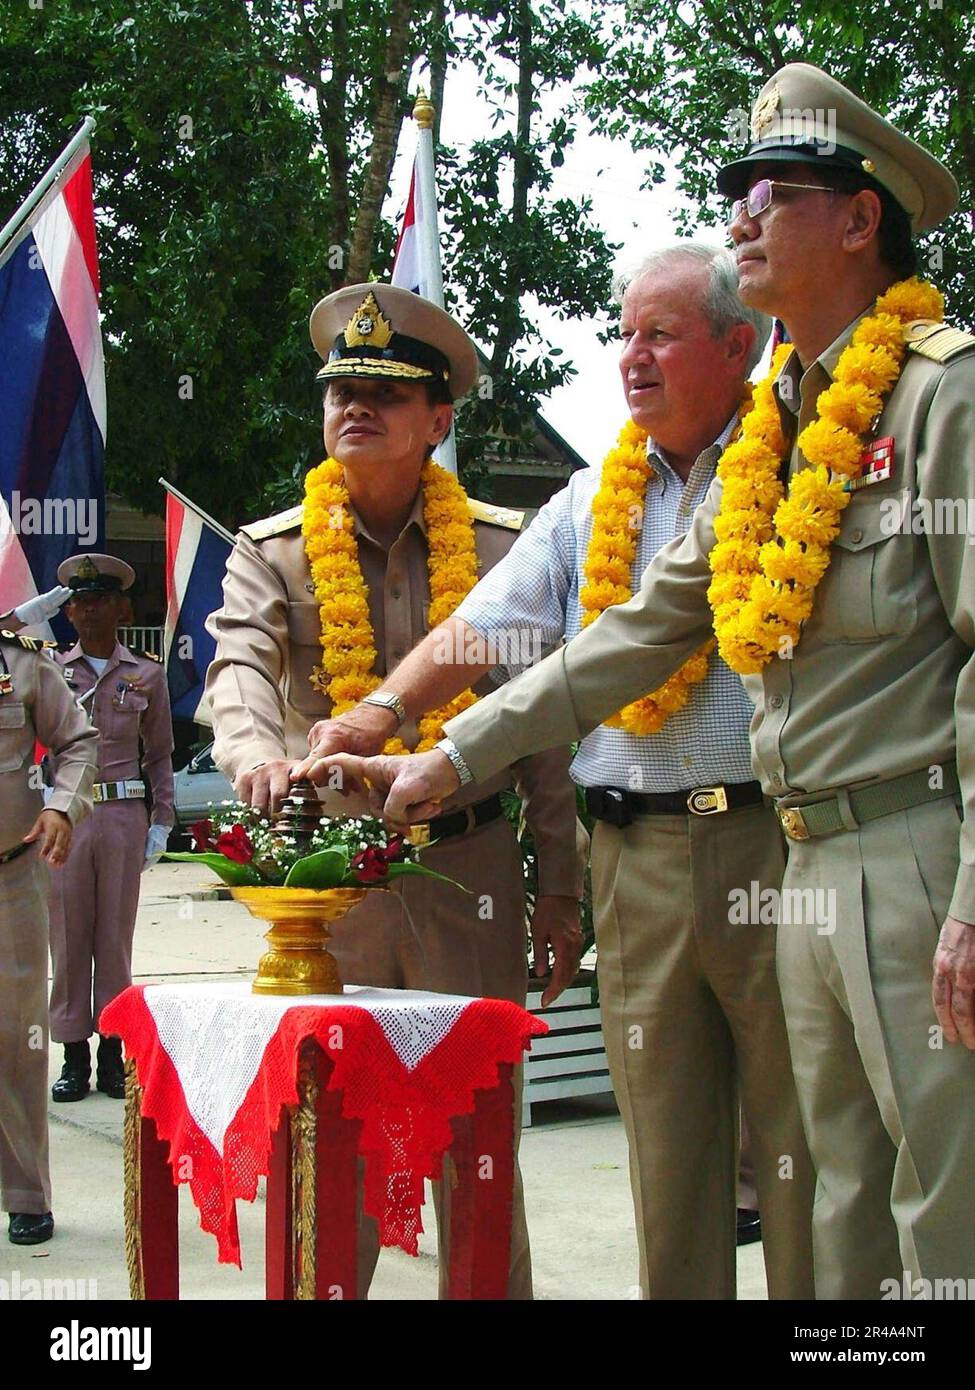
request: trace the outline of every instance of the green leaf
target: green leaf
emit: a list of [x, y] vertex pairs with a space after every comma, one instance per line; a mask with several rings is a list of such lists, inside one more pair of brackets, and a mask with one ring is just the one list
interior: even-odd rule
[[394, 863], [389, 868], [387, 878], [384, 883], [392, 879], [408, 875], [417, 875], [431, 877], [456, 887], [467, 894], [471, 891], [455, 880], [431, 869], [420, 863], [414, 862]]
[[202, 864], [214, 870], [224, 882], [231, 886], [259, 886], [266, 881], [248, 864], [239, 864], [216, 852], [197, 853], [173, 851], [164, 853], [163, 859], [175, 860]]
[[348, 869], [349, 857], [346, 849], [339, 847], [324, 850], [305, 857], [294, 864], [284, 881], [287, 887], [321, 890], [349, 885], [343, 884]]

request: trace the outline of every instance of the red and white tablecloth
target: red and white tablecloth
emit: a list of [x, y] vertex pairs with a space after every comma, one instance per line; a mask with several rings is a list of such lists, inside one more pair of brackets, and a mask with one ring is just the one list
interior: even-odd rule
[[297, 1104], [298, 1049], [306, 1038], [315, 1038], [333, 1064], [327, 1088], [342, 1093], [342, 1116], [362, 1121], [358, 1151], [365, 1160], [363, 1208], [378, 1221], [383, 1245], [396, 1245], [416, 1255], [425, 1177], [439, 1176], [443, 1154], [452, 1142], [451, 1118], [473, 1112], [475, 1092], [497, 1086], [499, 1064], [519, 1064], [532, 1036], [547, 1033], [547, 1026], [513, 1003], [433, 993], [349, 986], [343, 995], [289, 998], [255, 995], [246, 983], [131, 986], [102, 1012], [99, 1031], [120, 1036], [135, 1062], [142, 1095], [142, 1116], [153, 1119], [160, 1139], [167, 1142], [174, 1182], [188, 1182], [204, 1228], [216, 1236], [220, 1261], [241, 1264], [235, 1201], [255, 1199], [258, 1177], [267, 1174], [272, 1137], [284, 1105]]

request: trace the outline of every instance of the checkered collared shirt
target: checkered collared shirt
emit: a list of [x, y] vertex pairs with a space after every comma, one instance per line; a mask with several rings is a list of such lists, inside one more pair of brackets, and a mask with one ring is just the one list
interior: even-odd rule
[[[579, 597], [592, 526], [591, 504], [600, 484], [601, 469], [581, 469], [541, 510], [504, 559], [491, 570], [456, 610], [456, 615], [485, 637], [512, 645], [512, 633], [531, 633], [534, 659], [580, 632], [582, 612]], [[651, 793], [671, 792], [719, 783], [738, 783], [753, 780], [748, 733], [753, 707], [738, 676], [714, 654], [706, 681], [692, 688], [689, 703], [655, 734], [643, 737], [601, 725], [583, 740], [570, 770], [575, 781], [585, 786], [616, 786]], [[686, 531], [715, 474], [718, 458], [736, 423], [736, 416], [713, 444], [698, 456], [685, 484], [650, 441], [647, 452], [657, 474], [648, 484], [641, 532], [631, 578], [633, 590], [659, 548]], [[509, 659], [508, 670], [519, 669]]]

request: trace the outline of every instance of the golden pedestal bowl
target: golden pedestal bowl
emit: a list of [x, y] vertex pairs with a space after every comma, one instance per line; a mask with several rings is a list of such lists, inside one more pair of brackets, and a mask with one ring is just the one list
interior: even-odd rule
[[272, 995], [299, 995], [342, 994], [343, 986], [336, 961], [326, 948], [331, 935], [327, 924], [339, 919], [364, 898], [367, 890], [363, 888], [315, 889], [259, 886], [230, 888], [233, 898], [244, 904], [252, 915], [272, 925], [265, 938], [270, 948], [261, 958], [251, 992]]

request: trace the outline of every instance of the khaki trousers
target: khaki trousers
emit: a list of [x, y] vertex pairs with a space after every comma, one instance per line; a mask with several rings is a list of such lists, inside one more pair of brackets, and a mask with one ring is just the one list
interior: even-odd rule
[[75, 828], [69, 860], [53, 878], [50, 902], [50, 933], [53, 979], [50, 1006], [52, 1039], [60, 1043], [84, 1041], [94, 1033], [102, 1009], [131, 984], [131, 960], [148, 826], [146, 802], [134, 799], [101, 803]]
[[0, 868], [0, 1209], [24, 1214], [42, 1214], [51, 1209], [47, 1109], [48, 1051], [47, 964], [48, 928], [47, 898], [49, 874], [35, 847]]
[[876, 1300], [909, 1280], [975, 1279], [975, 1053], [942, 1041], [931, 1001], [932, 959], [952, 893], [958, 864], [959, 813], [951, 797], [872, 821], [856, 830], [791, 844], [784, 888], [832, 902], [834, 931], [783, 921], [779, 929], [778, 961], [800, 1101], [818, 1177], [814, 1215], [816, 1286], [818, 1298]]
[[812, 1298], [811, 1210], [814, 1180], [798, 1109], [774, 961], [775, 925], [731, 921], [732, 891], [779, 886], [785, 856], [777, 820], [770, 810], [760, 805], [709, 817], [648, 816], [620, 829], [598, 821], [593, 836], [593, 880], [602, 1020], [610, 1071], [627, 1135], [640, 1264], [640, 1297], [658, 1299], [733, 1299], [736, 1295], [736, 1201], [738, 1097], [747, 1116], [763, 1229], [763, 1247], [770, 1298]]
[[[332, 950], [346, 983], [412, 989], [507, 999], [524, 1006], [527, 983], [526, 933], [521, 851], [510, 825], [502, 818], [460, 836], [449, 839], [424, 852], [423, 861], [429, 867], [464, 884], [471, 893], [420, 877], [403, 878], [391, 892], [372, 893], [356, 908], [333, 926]], [[516, 1161], [508, 1299], [524, 1300], [532, 1298], [531, 1262], [520, 1172]], [[359, 1250], [359, 1298], [366, 1296], [379, 1254], [379, 1238], [375, 1220], [360, 1215]], [[440, 1247], [440, 1297], [446, 1296], [449, 1242], [449, 1203], [441, 1203], [440, 1182], [432, 1184]], [[520, 1136], [521, 1070], [515, 1073], [515, 1144]]]

